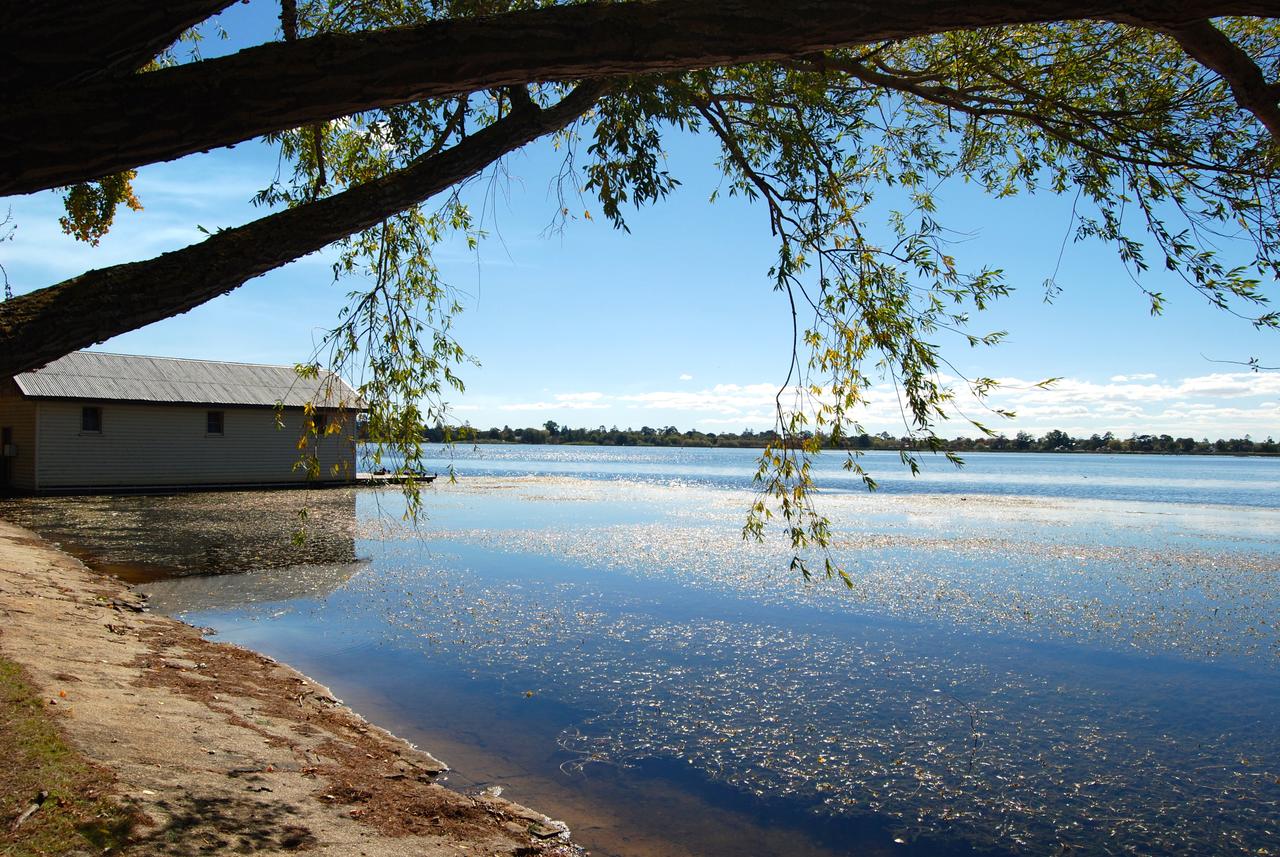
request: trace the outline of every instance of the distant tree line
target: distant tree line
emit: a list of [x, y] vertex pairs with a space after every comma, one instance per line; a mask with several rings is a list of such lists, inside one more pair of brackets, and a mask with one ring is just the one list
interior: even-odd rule
[[[573, 428], [549, 420], [540, 427], [476, 429], [470, 426], [425, 428], [423, 439], [432, 442], [638, 446], [761, 448], [779, 439], [774, 430], [714, 433], [694, 430], [681, 431], [674, 426], [621, 429], [617, 427]], [[942, 441], [941, 450], [956, 451], [1129, 453], [1144, 454], [1280, 454], [1280, 444], [1271, 437], [1257, 442], [1250, 437], [1212, 440], [1149, 434], [1133, 434], [1126, 438], [1107, 432], [1078, 438], [1054, 429], [1038, 437], [1024, 431], [1011, 437], [1001, 434], [990, 437], [961, 437]], [[911, 438], [882, 432], [878, 434], [859, 434], [827, 443], [828, 447], [863, 450], [897, 450], [916, 448], [919, 444]]]
[[1118, 437], [1109, 431], [1104, 434], [1095, 433], [1086, 438], [1075, 438], [1060, 430], [1053, 430], [1037, 438], [1026, 432], [1019, 432], [1012, 438], [1001, 435], [974, 439], [962, 437], [946, 441], [947, 449], [957, 451], [1012, 451], [1189, 454], [1280, 454], [1280, 445], [1270, 436], [1264, 441], [1256, 441], [1249, 437], [1211, 440], [1207, 438], [1175, 437], [1168, 434], [1133, 434], [1126, 438]]
[[747, 429], [740, 433], [706, 433], [695, 430], [682, 432], [674, 426], [657, 427], [643, 426], [639, 429], [600, 426], [595, 428], [572, 428], [548, 420], [542, 427], [512, 428], [508, 426], [483, 430], [467, 426], [424, 428], [424, 439], [430, 442], [499, 443], [626, 446], [721, 447], [744, 448], [761, 448], [778, 440], [778, 434], [772, 430], [757, 432]]

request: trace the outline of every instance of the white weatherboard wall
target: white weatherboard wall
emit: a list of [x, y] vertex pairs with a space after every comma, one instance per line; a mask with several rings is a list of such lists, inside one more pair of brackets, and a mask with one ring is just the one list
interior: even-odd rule
[[[302, 411], [285, 411], [283, 429], [277, 428], [275, 411], [269, 408], [223, 408], [200, 406], [45, 400], [38, 402], [38, 444], [37, 489], [256, 484], [274, 484], [306, 481], [305, 472], [293, 468], [300, 456], [297, 445], [301, 433]], [[354, 480], [354, 445], [348, 431], [322, 439], [319, 449], [320, 480]], [[81, 432], [82, 407], [101, 407], [101, 433]], [[221, 410], [224, 415], [224, 434], [207, 435], [208, 411]], [[331, 467], [345, 463], [346, 467], [335, 474]]]
[[36, 435], [36, 403], [17, 398], [0, 398], [0, 426], [10, 427], [17, 456], [8, 459], [10, 488], [28, 491], [35, 489]]

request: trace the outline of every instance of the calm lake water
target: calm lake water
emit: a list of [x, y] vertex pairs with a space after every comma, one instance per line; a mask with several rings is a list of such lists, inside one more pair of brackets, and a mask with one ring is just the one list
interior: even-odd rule
[[[226, 573], [148, 583], [156, 606], [307, 671], [372, 719], [432, 750], [455, 768], [448, 781], [460, 789], [502, 786], [507, 796], [565, 819], [592, 853], [602, 855], [796, 855], [1020, 853], [1277, 854], [1280, 830], [1280, 459], [974, 454], [960, 472], [936, 458], [914, 479], [887, 453], [862, 459], [884, 487], [871, 495], [840, 470], [838, 455], [821, 465], [822, 508], [837, 524], [837, 556], [856, 578], [855, 590], [789, 573], [784, 545], [743, 543], [739, 532], [751, 497], [753, 451], [485, 446], [453, 454], [458, 483], [433, 485], [425, 495], [426, 521], [402, 523], [403, 499], [393, 490], [323, 492], [331, 514], [351, 516], [350, 537], [335, 559], [281, 570], [219, 559]], [[94, 515], [160, 524], [174, 509], [135, 498], [99, 500]], [[238, 495], [209, 495], [224, 511]]]

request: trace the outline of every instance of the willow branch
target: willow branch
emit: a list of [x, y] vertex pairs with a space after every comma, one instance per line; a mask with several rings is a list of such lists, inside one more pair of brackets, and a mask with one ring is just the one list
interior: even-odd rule
[[1195, 60], [1218, 74], [1228, 85], [1238, 105], [1253, 114], [1268, 130], [1276, 142], [1280, 140], [1280, 84], [1268, 83], [1262, 71], [1243, 49], [1234, 43], [1208, 20], [1201, 20], [1184, 26], [1167, 30], [1168, 34]]
[[653, 0], [636, 2], [560, 5], [479, 18], [439, 20], [416, 26], [358, 33], [331, 34], [252, 48], [230, 56], [72, 88], [39, 88], [0, 92], [0, 194], [24, 193], [84, 180], [366, 110], [520, 84], [690, 70], [793, 57], [840, 48], [955, 30], [1089, 18], [1166, 29], [1221, 15], [1280, 15], [1277, 0], [1044, 0], [1017, 4], [1004, 0], [897, 0], [891, 3], [846, 0]]
[[[1054, 139], [1099, 157], [1139, 167], [1158, 169], [1194, 168], [1239, 175], [1257, 175], [1257, 171], [1228, 164], [1210, 163], [1189, 158], [1178, 160], [1143, 157], [1134, 146], [1128, 150], [1116, 145], [1106, 124], [1097, 112], [1055, 102], [1052, 110], [1035, 109], [1041, 95], [1028, 88], [1019, 89], [1027, 98], [1027, 102], [982, 96], [974, 97], [960, 90], [944, 85], [926, 85], [869, 67], [854, 60], [828, 57], [822, 65], [809, 62], [786, 62], [789, 67], [809, 73], [837, 71], [868, 84], [900, 92], [978, 119], [1005, 119], [1021, 121], [1033, 126]], [[1099, 141], [1093, 141], [1073, 127], [1072, 119], [1099, 135]], [[1137, 118], [1144, 112], [1140, 108], [1128, 113], [1115, 112], [1112, 121]], [[1122, 142], [1133, 145], [1133, 137], [1125, 137]], [[1112, 144], [1108, 149], [1101, 146], [1100, 142]]]
[[250, 279], [370, 226], [457, 184], [507, 154], [541, 136], [562, 129], [586, 112], [607, 89], [604, 83], [586, 81], [553, 107], [515, 112], [438, 154], [419, 159], [405, 168], [349, 190], [215, 234], [198, 244], [148, 260], [92, 271], [50, 287], [0, 303], [0, 377], [36, 368], [65, 353], [186, 311], [234, 289]]

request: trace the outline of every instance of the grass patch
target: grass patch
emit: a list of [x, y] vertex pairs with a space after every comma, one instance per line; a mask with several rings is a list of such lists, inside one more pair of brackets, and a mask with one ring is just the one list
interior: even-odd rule
[[[133, 815], [109, 798], [114, 780], [110, 773], [88, 762], [65, 741], [50, 710], [49, 701], [38, 696], [18, 664], [0, 656], [0, 857], [43, 857], [49, 855], [120, 853], [125, 847], [134, 823]], [[13, 824], [43, 791], [48, 795], [39, 809], [14, 830]]]

